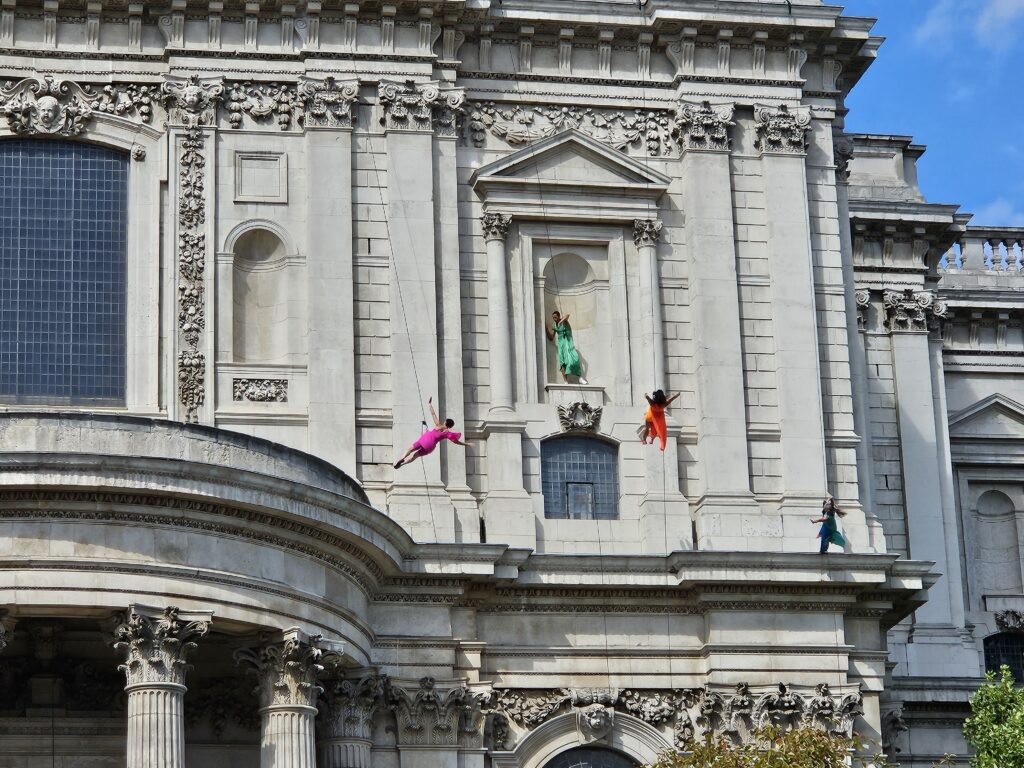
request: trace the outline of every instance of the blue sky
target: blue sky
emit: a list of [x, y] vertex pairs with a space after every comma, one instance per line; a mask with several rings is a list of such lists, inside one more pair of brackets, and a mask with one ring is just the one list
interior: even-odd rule
[[873, 33], [887, 38], [876, 60], [849, 97], [848, 131], [911, 135], [929, 149], [919, 164], [919, 181], [929, 202], [962, 204], [962, 211], [975, 213], [973, 225], [1024, 226], [1024, 61], [1019, 44], [1024, 37], [1024, 0], [826, 0], [831, 4], [844, 5], [846, 14], [878, 18]]

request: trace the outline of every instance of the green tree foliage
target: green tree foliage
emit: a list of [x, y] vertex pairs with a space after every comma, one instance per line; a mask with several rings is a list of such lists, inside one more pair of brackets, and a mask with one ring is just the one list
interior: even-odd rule
[[666, 752], [652, 768], [848, 768], [852, 765], [856, 768], [872, 766], [883, 768], [888, 765], [882, 756], [860, 757], [852, 755], [853, 751], [863, 752], [865, 745], [858, 741], [817, 729], [807, 727], [783, 732], [770, 726], [756, 732], [750, 740], [742, 744], [734, 744], [730, 739], [709, 737], [705, 740], [687, 745], [685, 754]]
[[965, 722], [964, 733], [966, 740], [976, 753], [971, 762], [972, 768], [1024, 768], [1024, 689], [1016, 687], [1009, 669], [1005, 664], [1000, 670], [999, 680], [992, 672], [987, 673], [985, 682], [970, 699], [972, 714]]

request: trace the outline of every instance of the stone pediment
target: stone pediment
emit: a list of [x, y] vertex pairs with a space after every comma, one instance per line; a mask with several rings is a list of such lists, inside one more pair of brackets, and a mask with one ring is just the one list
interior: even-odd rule
[[671, 180], [645, 163], [616, 150], [577, 130], [568, 130], [510, 154], [477, 170], [469, 180], [474, 189], [484, 200], [487, 208], [530, 218], [594, 218], [627, 220], [656, 217], [657, 201], [669, 186]]
[[1000, 394], [994, 394], [955, 414], [950, 419], [950, 434], [951, 438], [972, 439], [989, 439], [1024, 438], [1024, 406], [1017, 402]]

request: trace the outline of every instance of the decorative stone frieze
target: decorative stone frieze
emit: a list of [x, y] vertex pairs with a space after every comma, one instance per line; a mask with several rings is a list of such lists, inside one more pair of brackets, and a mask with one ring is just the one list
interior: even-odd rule
[[756, 147], [764, 154], [802, 154], [806, 152], [808, 132], [812, 116], [808, 108], [802, 107], [792, 110], [784, 104], [777, 107], [763, 106], [755, 106]]
[[329, 77], [322, 80], [303, 77], [298, 86], [298, 92], [304, 100], [304, 114], [303, 122], [306, 128], [351, 128], [354, 122], [353, 107], [359, 92], [359, 82], [355, 80], [347, 81], [337, 81]]
[[484, 147], [488, 133], [512, 146], [531, 143], [568, 130], [578, 130], [591, 136], [601, 142], [625, 152], [631, 147], [642, 147], [649, 156], [667, 155], [671, 148], [672, 117], [668, 110], [635, 110], [629, 112], [560, 105], [524, 105], [483, 102], [470, 104], [467, 122], [469, 138], [474, 146]]
[[198, 421], [198, 411], [205, 401], [205, 355], [200, 350], [200, 337], [205, 328], [205, 303], [204, 290], [206, 246], [205, 139], [202, 129], [193, 126], [181, 139], [179, 162], [178, 257], [178, 326], [180, 342], [177, 373], [179, 401], [183, 407], [186, 422]]
[[652, 219], [638, 219], [634, 221], [634, 230], [633, 237], [636, 247], [652, 247], [656, 246], [660, 240], [663, 224], [660, 220]]
[[237, 378], [232, 380], [232, 399], [236, 402], [246, 401], [255, 402], [288, 402], [288, 379], [241, 379]]
[[429, 131], [433, 130], [433, 112], [441, 97], [440, 89], [436, 83], [417, 84], [411, 80], [404, 83], [381, 81], [378, 88], [378, 96], [382, 111], [381, 124], [388, 130], [400, 130]]
[[886, 329], [891, 332], [920, 331], [928, 331], [930, 323], [944, 319], [948, 313], [946, 304], [938, 300], [933, 292], [905, 289], [901, 291], [887, 290], [883, 293], [883, 304], [886, 316]]
[[553, 690], [515, 689], [497, 689], [492, 696], [491, 707], [503, 712], [515, 723], [528, 729], [536, 727], [554, 715], [570, 698], [570, 692], [566, 689]]
[[387, 706], [387, 694], [390, 683], [387, 676], [371, 673], [356, 679], [334, 679], [323, 682], [324, 691], [319, 701], [318, 736], [322, 739], [370, 739], [370, 728], [373, 716], [378, 710]]
[[171, 683], [184, 686], [188, 654], [197, 647], [195, 640], [207, 634], [209, 630], [209, 619], [184, 619], [179, 616], [180, 610], [175, 607], [167, 607], [160, 615], [153, 615], [134, 608], [120, 617], [120, 622], [114, 631], [114, 647], [125, 654], [125, 662], [118, 667], [125, 674], [128, 687], [154, 683]]
[[481, 215], [481, 223], [485, 240], [505, 240], [512, 220], [511, 215], [487, 212]]
[[257, 648], [242, 648], [235, 651], [234, 656], [236, 663], [247, 667], [247, 671], [257, 676], [257, 692], [261, 709], [277, 705], [315, 707], [321, 689], [317, 678], [324, 668], [321, 662], [323, 651], [320, 646], [321, 636], [317, 635], [306, 637], [298, 633], [288, 633], [282, 641], [269, 643]]
[[155, 108], [161, 97], [160, 89], [155, 85], [130, 84], [107, 84], [94, 94], [90, 104], [91, 109], [96, 113], [102, 113], [114, 116], [132, 116], [147, 124], [151, 122]]
[[91, 105], [95, 95], [72, 81], [55, 80], [50, 74], [40, 78], [27, 78], [13, 84], [6, 84], [0, 91], [0, 109], [12, 131], [20, 135], [40, 134], [45, 135], [76, 136], [85, 129], [93, 114]]
[[190, 128], [214, 126], [216, 118], [217, 106], [225, 90], [222, 78], [210, 78], [202, 79], [196, 75], [192, 75], [187, 78], [168, 77], [161, 85], [161, 98], [168, 110], [168, 118], [171, 124], [184, 126]]
[[680, 103], [671, 134], [685, 151], [729, 151], [731, 144], [729, 128], [735, 124], [733, 120], [734, 104], [722, 104], [712, 105], [708, 100], [698, 104], [684, 101]]
[[563, 432], [572, 431], [590, 431], [595, 432], [599, 430], [603, 406], [593, 406], [584, 402], [575, 402], [568, 405], [558, 405], [557, 409], [560, 426]]
[[473, 692], [464, 684], [445, 689], [438, 687], [433, 678], [423, 677], [414, 691], [390, 682], [387, 687], [387, 696], [390, 708], [395, 712], [398, 744], [404, 746], [458, 746], [461, 738], [472, 737], [474, 741], [482, 741], [482, 729], [483, 719], [481, 705], [487, 696]]
[[1001, 631], [1005, 631], [1024, 632], [1024, 612], [1010, 609], [1002, 611], [996, 613], [995, 617], [997, 628]]
[[230, 126], [235, 129], [242, 127], [245, 115], [258, 123], [275, 120], [280, 130], [288, 130], [301, 122], [303, 111], [303, 103], [296, 84], [233, 82], [226, 86], [224, 104]]

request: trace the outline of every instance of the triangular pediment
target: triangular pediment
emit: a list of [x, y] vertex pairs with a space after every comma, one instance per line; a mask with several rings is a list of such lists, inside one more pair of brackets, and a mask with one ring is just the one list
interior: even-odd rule
[[979, 439], [994, 438], [1024, 438], [1024, 406], [1017, 402], [1000, 394], [994, 394], [955, 414], [950, 419], [950, 436], [957, 438]]
[[[641, 160], [635, 159], [577, 129], [565, 131], [518, 150], [475, 171], [469, 181], [475, 190], [488, 203], [510, 204], [514, 210], [519, 204], [536, 215], [543, 215], [544, 201], [557, 202], [558, 216], [572, 216], [573, 199], [579, 199], [581, 209], [589, 207], [595, 213], [609, 213], [608, 207], [620, 209], [612, 218], [650, 217], [650, 205], [662, 195], [671, 183], [670, 179]], [[635, 201], [639, 207], [634, 210], [626, 201]]]

